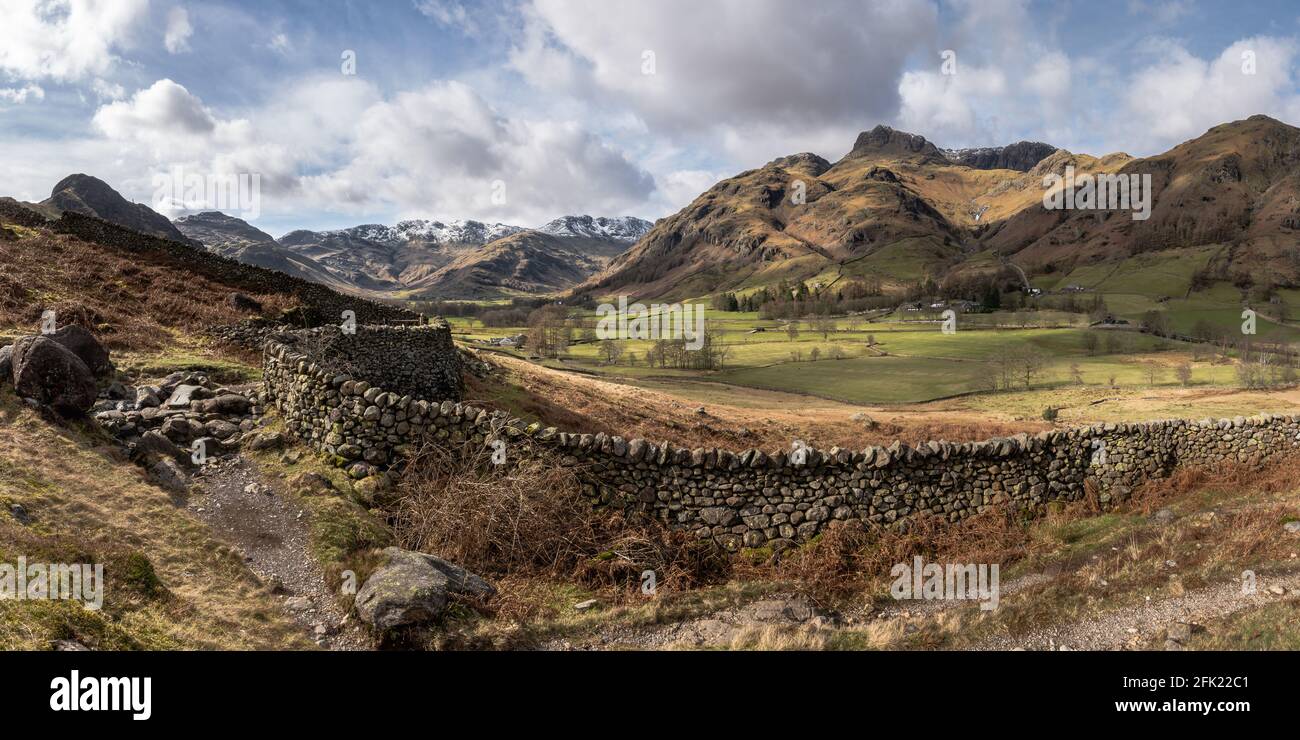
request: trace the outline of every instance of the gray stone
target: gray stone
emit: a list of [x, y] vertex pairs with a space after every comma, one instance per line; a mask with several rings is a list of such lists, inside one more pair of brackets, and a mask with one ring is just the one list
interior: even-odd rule
[[43, 336], [22, 337], [14, 343], [12, 358], [12, 374], [16, 393], [50, 407], [63, 416], [83, 416], [95, 403], [97, 392], [92, 372], [79, 358], [65, 347]]
[[200, 400], [210, 396], [211, 392], [199, 385], [187, 384], [176, 385], [163, 406], [170, 409], [180, 409], [189, 408], [193, 401]]
[[384, 564], [375, 569], [355, 597], [355, 607], [358, 617], [375, 630], [382, 633], [397, 627], [425, 622], [438, 618], [445, 610], [450, 594], [462, 594], [485, 599], [495, 594], [495, 587], [476, 575], [435, 556], [393, 547], [383, 549]]

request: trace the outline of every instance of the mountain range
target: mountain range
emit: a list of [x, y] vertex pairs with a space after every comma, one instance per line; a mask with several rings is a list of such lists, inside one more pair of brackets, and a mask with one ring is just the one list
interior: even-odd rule
[[[1205, 269], [1239, 286], [1295, 286], [1300, 278], [1300, 129], [1263, 115], [1216, 127], [1159, 155], [1138, 158], [1119, 152], [1097, 157], [1027, 140], [1003, 147], [943, 149], [919, 135], [881, 126], [860, 133], [850, 151], [836, 162], [808, 152], [787, 155], [719, 182], [675, 214], [652, 224], [637, 218], [564, 217], [535, 228], [475, 221], [411, 220], [325, 231], [296, 230], [277, 238], [237, 218], [212, 211], [170, 221], [143, 205], [130, 203], [99, 179], [78, 173], [58, 182], [49, 199], [29, 206], [51, 217], [70, 210], [349, 292], [397, 298], [492, 300], [520, 295], [559, 294], [675, 299], [795, 281], [821, 286], [867, 277], [887, 291], [902, 291], [927, 279], [939, 281], [1001, 273], [1012, 267], [1029, 276], [1117, 266], [1137, 254], [1213, 246], [1215, 255]], [[1072, 172], [1076, 179], [1107, 174], [1150, 179], [1150, 217], [1142, 221], [1118, 210], [1048, 208], [1043, 197], [1054, 177]]]
[[[1096, 158], [1033, 141], [986, 149], [942, 150], [923, 137], [880, 125], [859, 135], [848, 155], [833, 163], [811, 152], [788, 155], [721, 181], [676, 214], [661, 220], [633, 247], [574, 290], [581, 295], [626, 294], [636, 298], [683, 298], [796, 280], [826, 285], [843, 278], [872, 276], [894, 291], [919, 282], [1001, 271], [1010, 263], [1034, 275], [1118, 262], [1139, 253], [1213, 245], [1221, 247], [1213, 266], [1219, 277], [1243, 285], [1295, 285], [1300, 277], [1300, 234], [1300, 129], [1262, 115], [1218, 126], [1162, 154], [1139, 159], [1120, 152]], [[1050, 209], [1043, 203], [1049, 177], [1068, 173], [1082, 175], [1149, 175], [1153, 200], [1149, 219], [1139, 221], [1120, 211]]]
[[131, 203], [101, 179], [77, 173], [60, 180], [47, 200], [28, 206], [53, 219], [66, 210], [95, 217], [137, 232], [187, 244], [248, 264], [280, 271], [336, 289], [375, 297], [392, 296], [419, 299], [496, 299], [513, 295], [557, 293], [572, 287], [599, 270], [649, 230], [651, 223], [634, 217], [563, 216], [535, 229], [506, 224], [463, 221], [404, 220], [394, 225], [368, 224], [331, 231], [294, 230], [278, 239], [241, 219], [219, 212], [202, 212], [170, 221], [144, 204]]

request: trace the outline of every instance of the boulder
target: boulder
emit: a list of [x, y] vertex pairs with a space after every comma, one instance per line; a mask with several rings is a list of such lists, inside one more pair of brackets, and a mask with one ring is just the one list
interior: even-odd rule
[[488, 598], [497, 590], [482, 578], [435, 556], [388, 546], [383, 551], [386, 562], [374, 571], [355, 596], [355, 608], [359, 617], [380, 633], [399, 627], [434, 620], [444, 612], [451, 593]]
[[199, 385], [193, 384], [181, 384], [176, 386], [164, 404], [164, 407], [173, 409], [188, 408], [193, 401], [204, 399], [210, 396], [211, 392]]
[[141, 409], [155, 407], [159, 406], [161, 402], [158, 395], [160, 391], [156, 386], [138, 386], [135, 392], [135, 405], [137, 409]]
[[215, 419], [207, 422], [204, 426], [207, 435], [223, 440], [229, 439], [240, 432], [239, 427], [231, 422], [219, 419]]
[[203, 425], [182, 416], [172, 416], [165, 420], [160, 429], [161, 433], [170, 440], [179, 444], [187, 444], [191, 441], [205, 432]]
[[62, 345], [44, 336], [22, 337], [14, 345], [12, 359], [12, 375], [16, 392], [21, 396], [33, 399], [54, 409], [64, 416], [82, 416], [94, 405], [97, 395], [93, 374], [84, 362]]
[[236, 292], [230, 294], [227, 298], [227, 304], [238, 311], [253, 313], [262, 313], [263, 307], [261, 303], [246, 294]]
[[171, 493], [186, 493], [189, 488], [189, 477], [183, 468], [173, 459], [164, 457], [153, 462], [148, 469], [151, 478], [158, 486]]
[[247, 413], [251, 405], [249, 399], [242, 395], [232, 393], [220, 394], [213, 398], [195, 402], [192, 407], [202, 413], [216, 413], [226, 415], [242, 415]]
[[171, 395], [176, 388], [186, 376], [184, 373], [178, 371], [170, 374], [163, 379], [159, 385], [159, 395], [164, 398]]
[[134, 452], [136, 457], [148, 461], [165, 457], [187, 465], [191, 463], [191, 453], [184, 450], [156, 429], [145, 432], [135, 444]]
[[48, 337], [66, 348], [79, 358], [91, 371], [97, 378], [109, 374], [113, 368], [109, 357], [109, 353], [90, 331], [81, 326], [74, 324], [70, 324], [59, 329]]
[[282, 433], [269, 431], [255, 434], [249, 438], [246, 446], [251, 450], [259, 450], [274, 449], [280, 447], [283, 443], [284, 439]]
[[0, 382], [4, 382], [9, 381], [12, 377], [12, 365], [13, 345], [6, 345], [0, 348]]

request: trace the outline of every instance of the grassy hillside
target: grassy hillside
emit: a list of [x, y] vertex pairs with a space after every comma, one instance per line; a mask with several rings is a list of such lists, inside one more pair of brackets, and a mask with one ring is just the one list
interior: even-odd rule
[[[214, 539], [206, 527], [177, 506], [166, 492], [147, 482], [138, 468], [122, 459], [112, 443], [90, 424], [65, 428], [54, 427], [5, 390], [0, 395], [0, 491], [0, 562], [14, 563], [21, 556], [32, 562], [105, 564], [105, 608], [95, 612], [69, 601], [0, 601], [0, 649], [49, 649], [53, 640], [70, 639], [96, 649], [303, 649], [311, 646], [296, 626], [284, 616], [267, 588], [248, 570], [238, 552]], [[29, 525], [20, 524], [8, 511], [17, 504], [32, 518]]]

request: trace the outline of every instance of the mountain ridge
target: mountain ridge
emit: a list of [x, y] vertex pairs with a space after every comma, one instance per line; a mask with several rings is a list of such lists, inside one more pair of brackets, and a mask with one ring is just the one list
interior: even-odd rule
[[[660, 220], [636, 245], [573, 290], [575, 295], [625, 293], [638, 298], [683, 298], [792, 280], [831, 282], [843, 276], [871, 276], [892, 290], [974, 269], [976, 255], [998, 255], [978, 261], [982, 270], [995, 270], [1010, 256], [1030, 272], [1127, 257], [1144, 251], [1219, 243], [1233, 244], [1226, 269], [1240, 281], [1290, 285], [1300, 279], [1300, 261], [1291, 232], [1300, 227], [1300, 129], [1263, 115], [1226, 123], [1158, 155], [1138, 159], [1119, 152], [1095, 158], [1034, 141], [974, 150], [941, 150], [923, 136], [880, 125], [859, 134], [850, 152], [833, 164], [811, 153], [788, 155], [720, 181], [675, 214]], [[1049, 210], [1043, 205], [1044, 178], [1073, 168], [1078, 175], [1151, 174], [1154, 201], [1151, 221], [1136, 221], [1109, 211]]]

